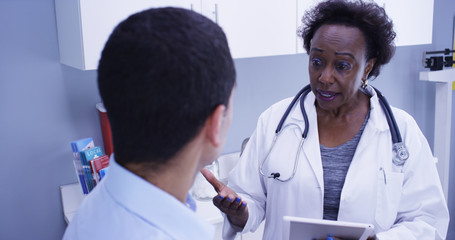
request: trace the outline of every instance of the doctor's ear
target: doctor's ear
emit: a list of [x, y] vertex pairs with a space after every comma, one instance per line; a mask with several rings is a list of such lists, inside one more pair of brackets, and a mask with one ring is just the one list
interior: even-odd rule
[[363, 78], [366, 79], [368, 79], [368, 76], [370, 73], [372, 71], [377, 59], [375, 58], [371, 58], [373, 59], [369, 59], [366, 63], [364, 70]]
[[210, 115], [206, 121], [206, 127], [205, 125], [206, 131], [206, 135], [210, 142], [216, 147], [221, 146], [219, 145], [223, 142], [222, 129], [223, 123], [227, 108], [225, 105], [219, 104], [215, 109]]

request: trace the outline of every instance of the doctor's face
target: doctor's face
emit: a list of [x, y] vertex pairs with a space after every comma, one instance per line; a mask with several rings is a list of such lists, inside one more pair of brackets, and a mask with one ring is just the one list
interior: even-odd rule
[[316, 97], [318, 107], [323, 110], [330, 111], [338, 111], [346, 107], [351, 108], [356, 102], [360, 93], [359, 89], [362, 78], [366, 78], [372, 66], [373, 61], [366, 62], [366, 43], [363, 34], [358, 28], [341, 25], [322, 25], [315, 33], [311, 41], [311, 46], [309, 54], [309, 71], [311, 88]]

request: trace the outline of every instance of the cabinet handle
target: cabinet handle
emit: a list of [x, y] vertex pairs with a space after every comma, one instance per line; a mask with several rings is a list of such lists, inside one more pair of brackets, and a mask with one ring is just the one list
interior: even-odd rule
[[215, 23], [219, 24], [218, 23], [218, 4], [216, 4], [214, 5], [215, 9], [213, 13], [215, 16]]

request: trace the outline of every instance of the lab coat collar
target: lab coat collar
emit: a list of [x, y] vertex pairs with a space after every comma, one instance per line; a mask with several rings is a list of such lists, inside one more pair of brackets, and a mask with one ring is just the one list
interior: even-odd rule
[[[304, 101], [306, 113], [307, 113], [310, 127], [309, 129], [307, 138], [304, 144], [303, 151], [309, 161], [317, 179], [319, 186], [324, 190], [324, 183], [323, 176], [316, 173], [322, 172], [322, 168], [321, 155], [320, 151], [315, 151], [315, 149], [320, 149], [317, 122], [317, 115], [315, 105], [315, 95], [311, 91], [306, 97]], [[388, 125], [386, 121], [384, 121], [385, 115], [382, 108], [379, 103], [379, 100], [376, 93], [372, 87], [368, 86], [364, 91], [371, 96], [370, 101], [370, 116], [368, 122], [367, 127], [373, 131], [383, 131], [388, 130]], [[290, 113], [290, 117], [293, 121], [297, 121], [303, 129], [305, 126], [300, 106], [300, 101], [297, 102]]]
[[365, 91], [368, 95], [372, 96], [370, 98], [370, 116], [368, 122], [370, 126], [378, 130], [379, 131], [385, 131], [389, 130], [389, 127], [387, 121], [385, 121], [386, 117], [383, 109], [379, 102], [379, 99], [376, 92], [371, 86], [366, 86], [368, 87], [362, 91]]
[[122, 205], [128, 210], [150, 224], [156, 226], [165, 232], [174, 239], [201, 239], [214, 235], [214, 230], [212, 226], [196, 215], [196, 213], [179, 201], [173, 196], [155, 186], [117, 164], [112, 154], [109, 167], [109, 172], [104, 179], [107, 190], [115, 201]]
[[[304, 103], [305, 109], [309, 119], [311, 119], [311, 115], [316, 114], [315, 104], [314, 106], [315, 101], [315, 97], [313, 93], [314, 92], [309, 92], [305, 98]], [[300, 99], [299, 99], [292, 109], [289, 115], [290, 118], [294, 120], [299, 122], [302, 121], [303, 123], [303, 115], [301, 111], [300, 103]]]
[[[309, 129], [307, 138], [305, 140], [303, 147], [303, 152], [308, 160], [315, 175], [317, 179], [320, 189], [324, 189], [324, 182], [322, 174], [316, 174], [322, 172], [321, 152], [320, 151], [318, 130], [317, 123], [317, 115], [315, 105], [315, 96], [311, 91], [306, 97], [304, 101], [305, 106], [305, 110], [307, 114], [309, 123]], [[305, 125], [302, 112], [301, 113], [300, 101], [299, 101], [292, 110], [290, 114], [290, 118], [294, 121], [298, 121], [300, 126], [302, 127], [302, 132], [303, 132]], [[323, 194], [322, 190], [320, 194]]]
[[[361, 91], [365, 92], [372, 97], [370, 97], [370, 116], [368, 122], [371, 126], [379, 131], [385, 131], [389, 129], [387, 122], [383, 120], [386, 119], [384, 112], [379, 102], [379, 98], [374, 90], [371, 86], [367, 86], [367, 88]], [[316, 116], [315, 99], [315, 95], [311, 91], [306, 97], [304, 101], [306, 111], [311, 124], [311, 119]], [[301, 112], [300, 103], [300, 99], [290, 112], [290, 118], [294, 120], [299, 122], [303, 122], [303, 116]], [[309, 130], [310, 132], [315, 126], [311, 126]]]

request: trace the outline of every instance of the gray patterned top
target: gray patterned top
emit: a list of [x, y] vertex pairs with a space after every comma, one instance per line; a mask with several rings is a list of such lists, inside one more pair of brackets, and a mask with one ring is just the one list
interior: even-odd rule
[[352, 139], [345, 143], [336, 147], [330, 148], [320, 145], [323, 170], [324, 186], [324, 207], [323, 218], [330, 220], [337, 220], [338, 213], [341, 193], [347, 172], [366, 124], [369, 118], [370, 113], [369, 111], [362, 126], [358, 133]]

